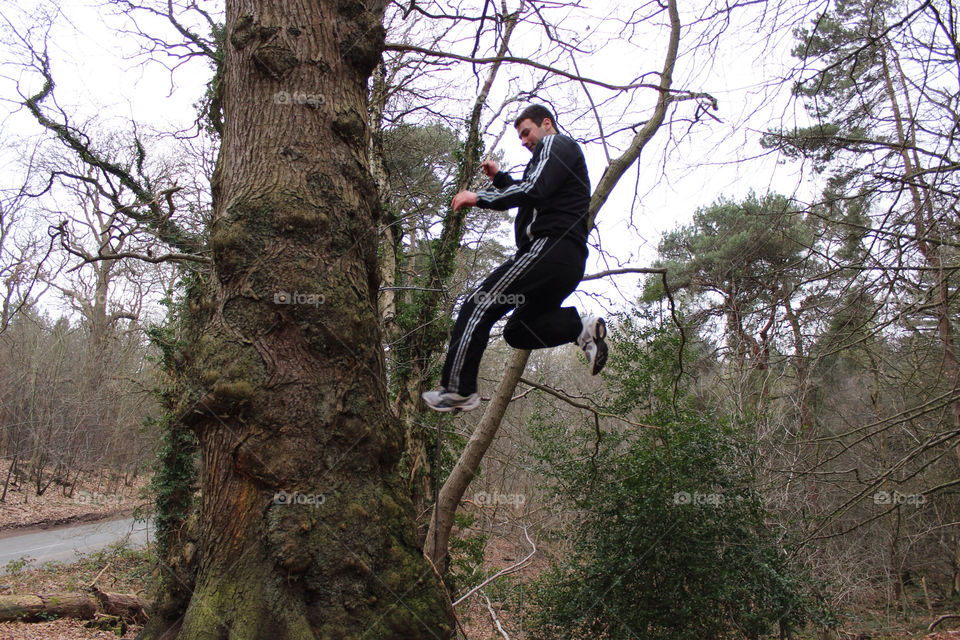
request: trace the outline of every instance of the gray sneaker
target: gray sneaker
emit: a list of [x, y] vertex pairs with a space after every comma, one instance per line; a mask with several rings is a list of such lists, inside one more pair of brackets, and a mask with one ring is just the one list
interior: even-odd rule
[[581, 318], [583, 329], [576, 341], [586, 355], [591, 375], [596, 375], [604, 368], [608, 355], [608, 348], [605, 342], [606, 332], [605, 322], [601, 317], [586, 316]]
[[475, 409], [480, 406], [480, 398], [477, 393], [473, 393], [468, 396], [463, 396], [454, 392], [448, 392], [442, 388], [422, 393], [422, 397], [428, 406], [435, 411], [444, 412], [456, 411], [457, 410], [467, 411]]

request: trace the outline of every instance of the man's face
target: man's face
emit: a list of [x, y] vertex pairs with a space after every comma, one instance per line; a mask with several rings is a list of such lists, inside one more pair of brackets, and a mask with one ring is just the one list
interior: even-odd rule
[[549, 134], [547, 127], [552, 127], [552, 123], [548, 118], [544, 118], [541, 125], [536, 125], [533, 120], [526, 118], [519, 123], [516, 128], [522, 145], [532, 152], [540, 140], [544, 137]]

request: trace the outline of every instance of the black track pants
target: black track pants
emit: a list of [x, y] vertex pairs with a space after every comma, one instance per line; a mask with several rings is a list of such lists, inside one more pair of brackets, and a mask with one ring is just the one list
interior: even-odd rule
[[504, 328], [504, 338], [510, 346], [519, 349], [532, 349], [552, 347], [576, 341], [582, 329], [579, 313], [572, 307], [561, 308], [561, 303], [578, 285], [583, 275], [587, 253], [585, 246], [572, 239], [562, 238], [538, 238], [525, 250], [516, 254], [492, 272], [474, 292], [464, 301], [455, 324], [440, 383], [448, 391], [468, 395], [477, 391], [477, 376], [481, 358], [487, 345], [491, 327], [511, 309], [516, 308]]

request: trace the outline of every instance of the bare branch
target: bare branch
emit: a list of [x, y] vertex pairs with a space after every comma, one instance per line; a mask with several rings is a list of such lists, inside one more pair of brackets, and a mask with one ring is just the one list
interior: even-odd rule
[[454, 607], [494, 580], [502, 576], [517, 572], [526, 566], [535, 554], [537, 549], [535, 544], [528, 534], [526, 527], [523, 527], [524, 536], [532, 548], [529, 554], [519, 561], [499, 571], [468, 591], [462, 596], [452, 603]]

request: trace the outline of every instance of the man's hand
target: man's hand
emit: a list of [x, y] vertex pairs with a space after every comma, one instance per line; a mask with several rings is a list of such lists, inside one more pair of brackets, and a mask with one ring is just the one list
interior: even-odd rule
[[497, 162], [491, 159], [486, 159], [481, 164], [481, 168], [484, 173], [488, 178], [492, 180], [496, 176], [499, 171], [499, 166]]
[[463, 208], [472, 207], [476, 205], [477, 201], [477, 194], [470, 191], [464, 190], [455, 195], [452, 202], [452, 207], [454, 211], [458, 211]]

